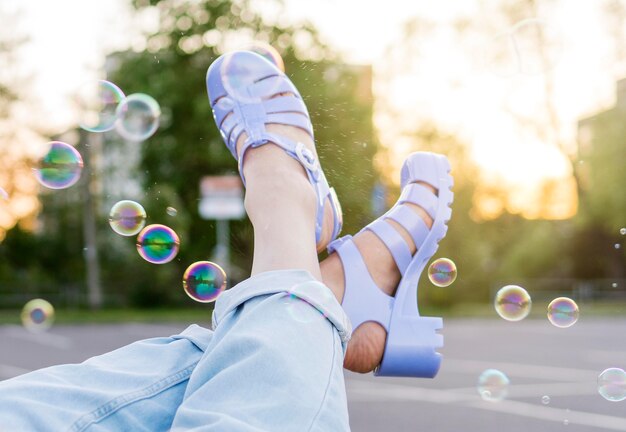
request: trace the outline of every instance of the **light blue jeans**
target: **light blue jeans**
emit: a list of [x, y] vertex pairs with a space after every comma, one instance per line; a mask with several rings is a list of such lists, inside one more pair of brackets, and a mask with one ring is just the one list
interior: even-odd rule
[[194, 324], [176, 336], [143, 340], [78, 364], [54, 366], [29, 373], [0, 383], [0, 432], [54, 431], [229, 431], [349, 431], [347, 405], [342, 366], [346, 346], [351, 334], [349, 320], [327, 287], [302, 270], [280, 270], [256, 275], [225, 292], [217, 301], [213, 316], [214, 332]]

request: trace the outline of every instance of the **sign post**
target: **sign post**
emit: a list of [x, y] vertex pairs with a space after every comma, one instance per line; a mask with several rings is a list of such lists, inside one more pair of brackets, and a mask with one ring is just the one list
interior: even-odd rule
[[241, 219], [245, 216], [245, 212], [243, 196], [243, 186], [240, 177], [236, 175], [225, 175], [223, 176], [206, 176], [202, 178], [200, 183], [201, 199], [199, 205], [199, 213], [202, 218], [209, 220], [213, 219], [216, 220], [216, 233], [217, 243], [214, 252], [214, 259], [228, 272], [230, 265], [229, 219]]

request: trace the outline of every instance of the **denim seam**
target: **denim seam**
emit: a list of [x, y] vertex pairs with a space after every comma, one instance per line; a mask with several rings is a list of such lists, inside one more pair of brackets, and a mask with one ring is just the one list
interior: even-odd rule
[[322, 400], [318, 409], [315, 415], [312, 420], [310, 425], [307, 431], [311, 431], [314, 426], [316, 421], [320, 415], [323, 408], [327, 399], [330, 386], [332, 381], [332, 377], [335, 369], [335, 363], [334, 365], [336, 354], [336, 338], [334, 334], [334, 329], [332, 338], [333, 340], [333, 352], [331, 364], [331, 368], [329, 372], [328, 379], [325, 391]]
[[198, 363], [197, 361], [174, 374], [160, 380], [143, 389], [131, 392], [113, 399], [90, 413], [84, 415], [75, 422], [68, 430], [74, 432], [84, 431], [90, 426], [101, 421], [110, 415], [123, 408], [131, 404], [147, 398], [155, 396], [163, 391], [188, 379]]

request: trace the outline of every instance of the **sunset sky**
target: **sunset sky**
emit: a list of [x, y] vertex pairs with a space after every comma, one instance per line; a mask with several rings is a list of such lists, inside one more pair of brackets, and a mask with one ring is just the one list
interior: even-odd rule
[[[435, 122], [442, 130], [451, 132], [470, 145], [472, 157], [483, 170], [483, 178], [516, 188], [516, 197], [508, 210], [534, 217], [541, 216], [529, 210], [545, 178], [556, 179], [565, 186], [560, 200], [571, 201], [570, 164], [555, 144], [559, 140], [575, 158], [577, 119], [611, 107], [614, 102], [615, 81], [626, 74], [623, 62], [616, 62], [602, 1], [585, 0], [574, 2], [556, 1], [550, 9], [539, 10], [536, 16], [523, 16], [538, 23], [548, 36], [544, 47], [550, 60], [550, 70], [532, 70], [533, 74], [509, 73], [513, 65], [505, 59], [494, 68], [488, 60], [506, 48], [513, 23], [497, 17], [497, 1], [431, 2], [413, 2], [389, 0], [383, 4], [353, 0], [307, 2], [298, 0], [287, 0], [288, 19], [308, 19], [320, 30], [322, 39], [342, 53], [347, 62], [374, 65], [375, 120], [383, 143], [399, 162], [406, 154], [408, 146], [395, 138], [398, 130], [414, 128], [422, 123]], [[76, 112], [70, 101], [72, 93], [87, 79], [99, 76], [106, 51], [130, 47], [141, 31], [154, 26], [155, 17], [145, 16], [139, 20], [130, 17], [128, 1], [32, 0], [26, 2], [13, 2], [23, 10], [22, 28], [32, 41], [22, 58], [24, 65], [35, 73], [34, 88], [49, 131], [60, 131], [75, 120]], [[551, 84], [558, 131], [543, 138], [529, 132], [528, 124], [545, 125], [546, 78]], [[427, 33], [418, 33], [411, 41], [403, 37], [402, 24], [411, 17], [418, 17], [430, 26]], [[521, 35], [519, 50], [522, 60], [534, 61], [540, 48]], [[409, 62], [401, 67], [393, 63], [393, 50], [408, 53]], [[453, 23], [465, 19], [470, 29], [460, 37], [453, 30]], [[565, 204], [548, 217], [570, 217], [573, 206]], [[411, 54], [408, 44], [415, 46], [414, 60]], [[262, 9], [267, 2], [252, 2]]]

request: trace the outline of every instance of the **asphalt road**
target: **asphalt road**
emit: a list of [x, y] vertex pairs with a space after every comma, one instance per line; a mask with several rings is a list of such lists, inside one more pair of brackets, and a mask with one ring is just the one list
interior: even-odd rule
[[[391, 431], [483, 432], [498, 431], [514, 432], [523, 431], [543, 432], [626, 431], [626, 402], [608, 402], [597, 393], [597, 375], [608, 367], [626, 368], [626, 319], [585, 320], [584, 315], [577, 324], [567, 330], [551, 327], [547, 320], [527, 320], [515, 323], [496, 320], [445, 320], [444, 363], [438, 376], [434, 380], [420, 379], [378, 378], [369, 375], [345, 374], [352, 430], [356, 432]], [[32, 334], [17, 326], [0, 326], [0, 379], [6, 379], [34, 369], [55, 364], [80, 361], [142, 338], [175, 334], [183, 329], [184, 325], [161, 325], [128, 323], [116, 325], [55, 326], [47, 334]], [[476, 382], [482, 371], [491, 368], [499, 369], [511, 379], [507, 398], [499, 402], [482, 401], [476, 389]], [[542, 396], [550, 396], [549, 404], [542, 403]]]

